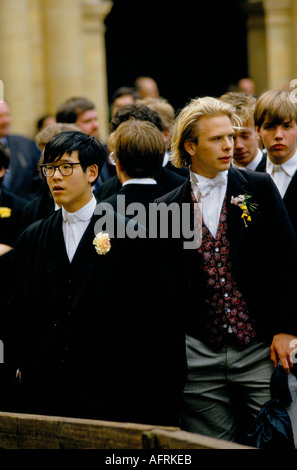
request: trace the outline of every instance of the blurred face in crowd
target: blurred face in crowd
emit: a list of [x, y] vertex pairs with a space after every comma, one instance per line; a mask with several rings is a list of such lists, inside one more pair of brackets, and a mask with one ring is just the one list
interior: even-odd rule
[[42, 127], [39, 129], [40, 131], [47, 127], [55, 124], [56, 123], [56, 119], [55, 116], [49, 116], [45, 118], [43, 122]]
[[191, 170], [196, 173], [209, 178], [215, 177], [220, 172], [229, 169], [233, 154], [233, 150], [234, 140], [233, 142], [234, 131], [229, 117], [222, 115], [217, 116], [205, 116], [200, 118], [198, 123], [199, 129], [199, 133], [198, 142], [186, 141], [184, 145], [186, 150], [191, 157], [192, 162], [191, 166]]
[[234, 153], [233, 158], [235, 163], [239, 166], [245, 167], [254, 160], [257, 155], [258, 151], [259, 137], [256, 130], [255, 126], [247, 122], [243, 129], [234, 129]]
[[9, 132], [11, 122], [10, 111], [9, 107], [6, 102], [0, 102], [0, 138], [7, 136]]
[[259, 134], [262, 140], [264, 146], [267, 150], [267, 153], [273, 164], [282, 164], [291, 158], [296, 151], [297, 126], [295, 121], [285, 121], [277, 124], [266, 119], [265, 119], [260, 128], [257, 128]]
[[95, 109], [91, 109], [86, 111], [79, 115], [76, 121], [76, 125], [86, 134], [97, 138], [99, 137], [99, 126], [97, 113]]
[[244, 78], [240, 80], [239, 79], [238, 86], [240, 90], [241, 91], [249, 95], [254, 95], [256, 94], [255, 89], [255, 84], [253, 80], [248, 78]]
[[115, 99], [112, 106], [112, 116], [113, 118], [121, 107], [129, 104], [133, 104], [135, 100], [134, 99], [132, 95], [122, 95]]
[[139, 82], [139, 87], [138, 91], [141, 97], [144, 98], [150, 97], [151, 98], [158, 98], [159, 96], [159, 91], [156, 81], [148, 77], [140, 79]]

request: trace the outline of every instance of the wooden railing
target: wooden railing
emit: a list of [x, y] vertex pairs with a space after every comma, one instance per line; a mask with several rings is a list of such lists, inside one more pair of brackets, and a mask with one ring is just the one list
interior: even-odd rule
[[248, 447], [233, 443], [183, 431], [178, 428], [148, 425], [91, 420], [46, 416], [0, 412], [0, 449], [7, 449], [249, 449]]

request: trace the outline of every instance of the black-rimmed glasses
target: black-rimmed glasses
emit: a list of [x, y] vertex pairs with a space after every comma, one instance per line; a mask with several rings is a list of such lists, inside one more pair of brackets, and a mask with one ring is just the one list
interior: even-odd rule
[[56, 169], [58, 169], [61, 175], [64, 176], [68, 176], [72, 175], [73, 171], [73, 166], [76, 165], [80, 165], [79, 161], [78, 163], [62, 163], [58, 165], [43, 164], [41, 165], [40, 166], [44, 175], [47, 177], [51, 177], [54, 176]]

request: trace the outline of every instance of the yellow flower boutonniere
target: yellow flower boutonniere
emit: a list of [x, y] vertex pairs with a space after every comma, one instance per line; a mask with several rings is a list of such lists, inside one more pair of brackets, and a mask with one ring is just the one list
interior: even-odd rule
[[100, 232], [95, 237], [93, 241], [97, 254], [101, 254], [99, 255], [105, 254], [110, 251], [111, 247], [110, 241], [108, 233], [104, 233]]
[[9, 218], [11, 215], [11, 208], [5, 207], [0, 207], [0, 218]]
[[247, 200], [253, 196], [246, 194], [244, 195], [240, 195], [236, 197], [231, 196], [231, 204], [233, 204], [239, 206], [242, 210], [243, 211], [241, 217], [243, 220], [245, 227], [248, 227], [247, 222], [249, 222], [252, 220], [251, 217], [251, 212], [252, 212], [256, 209], [258, 205], [255, 203], [251, 203]]

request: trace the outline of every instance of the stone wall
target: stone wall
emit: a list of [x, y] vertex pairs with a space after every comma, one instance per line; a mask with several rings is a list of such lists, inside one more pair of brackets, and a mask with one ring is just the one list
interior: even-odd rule
[[4, 85], [4, 98], [10, 103], [12, 115], [12, 132], [21, 133], [33, 138], [36, 132], [36, 122], [39, 117], [49, 113], [55, 114], [59, 105], [68, 98], [75, 96], [85, 96], [94, 102], [97, 109], [100, 127], [100, 138], [104, 140], [108, 134], [108, 107], [105, 50], [105, 30], [104, 21], [112, 6], [111, 0], [0, 0], [0, 77]]

